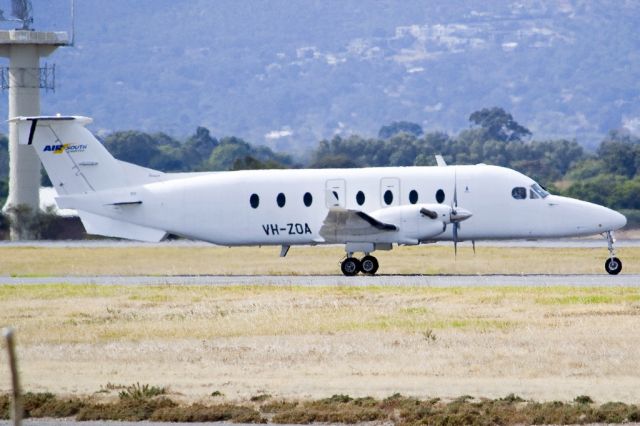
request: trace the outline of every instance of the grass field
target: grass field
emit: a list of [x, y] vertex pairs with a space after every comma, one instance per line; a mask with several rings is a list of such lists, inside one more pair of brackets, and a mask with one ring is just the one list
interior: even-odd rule
[[[251, 275], [283, 275], [340, 274], [339, 262], [344, 256], [343, 248], [337, 246], [323, 247], [293, 247], [286, 258], [279, 258], [279, 247], [244, 247], [236, 248], [214, 247], [178, 247], [149, 245], [136, 247], [54, 248], [0, 246], [0, 275], [29, 276], [100, 275], [188, 275], [192, 274]], [[475, 255], [467, 244], [461, 247], [456, 258], [453, 253], [453, 248], [445, 246], [419, 247], [399, 247], [390, 252], [378, 251], [376, 255], [381, 263], [379, 274], [519, 274], [562, 273], [566, 274], [585, 273], [604, 273], [604, 262], [608, 254], [604, 240], [602, 248], [507, 248], [479, 246]], [[640, 273], [640, 248], [622, 248], [617, 252], [624, 264], [623, 273]]]
[[[640, 288], [444, 288], [244, 286], [240, 287], [104, 286], [54, 284], [50, 285], [0, 286], [0, 325], [9, 324], [16, 326], [23, 383], [27, 390], [79, 395], [117, 395], [117, 389], [135, 382], [167, 387], [171, 396], [192, 403], [219, 391], [227, 401], [245, 401], [262, 394], [295, 399], [321, 398], [336, 394], [385, 398], [398, 392], [423, 398], [455, 398], [466, 395], [496, 398], [512, 393], [528, 399], [572, 401], [576, 395], [588, 395], [598, 402], [614, 401], [639, 402], [640, 352], [637, 342], [640, 325]], [[4, 367], [0, 371], [0, 393], [9, 389], [9, 377]], [[5, 352], [1, 352], [0, 365], [6, 365]]]

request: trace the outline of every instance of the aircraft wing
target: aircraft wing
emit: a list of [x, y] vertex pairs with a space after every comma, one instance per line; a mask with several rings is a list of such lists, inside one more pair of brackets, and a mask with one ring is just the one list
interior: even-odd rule
[[398, 229], [395, 225], [382, 222], [361, 211], [338, 208], [332, 208], [327, 215], [319, 232], [326, 242], [343, 242], [345, 239], [363, 237], [390, 231], [395, 231]]

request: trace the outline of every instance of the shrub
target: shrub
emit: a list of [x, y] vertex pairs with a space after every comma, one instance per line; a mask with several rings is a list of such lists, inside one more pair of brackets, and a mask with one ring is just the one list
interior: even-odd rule
[[151, 386], [148, 384], [141, 385], [137, 383], [127, 387], [123, 390], [119, 392], [119, 397], [122, 399], [126, 399], [130, 398], [137, 399], [148, 399], [157, 396], [166, 394], [166, 388], [163, 387]]

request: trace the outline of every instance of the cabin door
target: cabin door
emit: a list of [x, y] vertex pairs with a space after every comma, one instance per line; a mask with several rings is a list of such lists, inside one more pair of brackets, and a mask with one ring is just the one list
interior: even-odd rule
[[327, 208], [345, 208], [346, 204], [346, 192], [345, 188], [346, 184], [344, 179], [332, 179], [326, 181], [326, 204]]

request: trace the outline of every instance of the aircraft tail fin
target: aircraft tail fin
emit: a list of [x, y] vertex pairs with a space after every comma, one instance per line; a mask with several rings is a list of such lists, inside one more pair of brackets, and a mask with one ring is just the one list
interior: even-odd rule
[[132, 185], [145, 182], [129, 182], [129, 175], [120, 162], [113, 157], [85, 126], [92, 122], [90, 118], [79, 116], [39, 116], [37, 117], [17, 117], [9, 121], [18, 125], [19, 144], [30, 145], [34, 147], [54, 186], [60, 195], [66, 195], [92, 192]]

